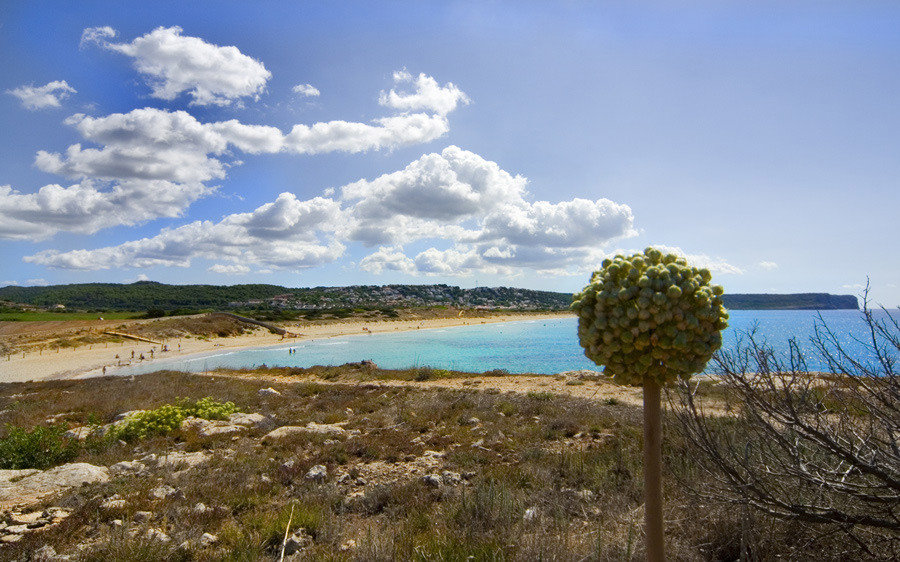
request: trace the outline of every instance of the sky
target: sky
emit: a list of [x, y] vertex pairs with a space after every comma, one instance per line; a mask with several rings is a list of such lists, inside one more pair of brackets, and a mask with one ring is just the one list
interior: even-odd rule
[[179, 284], [269, 283], [293, 287], [404, 283], [519, 287], [567, 292], [580, 290], [604, 257], [654, 246], [683, 255], [696, 265], [709, 268], [728, 292], [825, 292], [860, 295], [868, 279], [874, 304], [900, 306], [900, 263], [895, 254], [900, 203], [900, 6], [895, 2], [429, 2], [35, 2], [6, 0], [0, 11], [0, 286], [149, 280]]

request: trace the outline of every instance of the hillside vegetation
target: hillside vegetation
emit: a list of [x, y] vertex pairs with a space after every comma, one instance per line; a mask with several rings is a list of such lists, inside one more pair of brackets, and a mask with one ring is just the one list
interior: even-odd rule
[[[269, 311], [268, 319], [278, 320], [278, 311], [293, 310], [309, 311], [337, 309], [392, 309], [418, 307], [497, 308], [521, 310], [567, 310], [572, 298], [570, 293], [543, 291], [506, 287], [481, 287], [469, 289], [445, 285], [403, 285], [291, 288], [273, 285], [253, 284], [224, 286], [210, 285], [170, 285], [147, 281], [128, 284], [94, 283], [30, 287], [9, 286], [0, 289], [0, 299], [20, 307], [24, 305], [48, 309], [63, 305], [59, 312], [71, 310], [122, 311], [153, 311], [160, 315], [175, 312], [186, 313], [213, 310]], [[823, 293], [798, 294], [725, 294], [725, 306], [731, 310], [751, 309], [858, 309], [857, 298], [851, 295], [834, 295]], [[15, 314], [21, 310], [8, 310]]]

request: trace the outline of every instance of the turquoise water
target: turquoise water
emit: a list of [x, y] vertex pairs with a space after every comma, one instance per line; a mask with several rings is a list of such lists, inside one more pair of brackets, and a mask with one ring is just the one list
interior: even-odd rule
[[[115, 370], [113, 374], [140, 374], [165, 369], [199, 372], [220, 367], [239, 368], [266, 366], [309, 367], [315, 365], [335, 365], [372, 359], [379, 367], [397, 369], [421, 366], [472, 372], [504, 369], [512, 373], [531, 373], [550, 374], [579, 369], [600, 369], [585, 357], [577, 340], [577, 319], [573, 318], [538, 320], [423, 330], [395, 333], [348, 336], [236, 351], [216, 352], [185, 359], [166, 359]], [[756, 327], [758, 339], [766, 341], [778, 350], [786, 350], [788, 338], [795, 337], [808, 351], [818, 313], [811, 311], [731, 311], [730, 326], [725, 334], [725, 348], [733, 346], [738, 334]], [[821, 313], [824, 320], [841, 338], [842, 344], [855, 353], [864, 354], [866, 349], [854, 340], [866, 336], [866, 326], [859, 311], [826, 311]], [[820, 368], [816, 361], [810, 361], [810, 369]], [[297, 353], [289, 354], [289, 348], [294, 348]]]

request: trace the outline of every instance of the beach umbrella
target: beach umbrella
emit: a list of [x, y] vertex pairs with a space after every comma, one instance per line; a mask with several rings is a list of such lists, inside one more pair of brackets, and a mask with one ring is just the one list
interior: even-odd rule
[[648, 247], [644, 252], [628, 256], [620, 255], [604, 260], [583, 291], [574, 295], [572, 307], [579, 317], [578, 336], [586, 356], [604, 369], [616, 383], [643, 387], [645, 527], [647, 558], [649, 562], [664, 562], [661, 461], [661, 388], [667, 384], [702, 371], [715, 351], [721, 347], [723, 330], [727, 327], [728, 315], [722, 303], [723, 287], [711, 284], [710, 270], [690, 266], [684, 258]]

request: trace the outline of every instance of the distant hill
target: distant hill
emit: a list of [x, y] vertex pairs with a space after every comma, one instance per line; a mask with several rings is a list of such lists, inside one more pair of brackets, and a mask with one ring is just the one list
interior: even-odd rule
[[571, 294], [504, 287], [466, 289], [445, 285], [404, 285], [292, 288], [264, 284], [223, 286], [207, 285], [169, 285], [147, 281], [130, 284], [103, 284], [99, 283], [37, 287], [22, 287], [12, 286], [0, 288], [0, 300], [50, 308], [62, 303], [67, 309], [124, 310], [231, 309], [264, 308], [270, 307], [301, 310], [358, 307], [390, 307], [447, 306], [501, 308], [529, 310], [565, 310], [571, 304]]
[[857, 310], [859, 307], [857, 297], [850, 295], [835, 295], [824, 293], [802, 293], [800, 294], [724, 294], [724, 301], [726, 308], [735, 310], [825, 310], [848, 309]]
[[[218, 309], [276, 308], [301, 310], [364, 307], [386, 307], [391, 308], [441, 306], [501, 308], [528, 310], [565, 310], [571, 303], [572, 294], [505, 287], [464, 289], [446, 285], [402, 285], [292, 288], [263, 284], [252, 284], [225, 286], [209, 285], [170, 285], [148, 281], [140, 281], [132, 284], [91, 283], [34, 287], [8, 286], [0, 289], [0, 299], [40, 307], [53, 307], [61, 303], [68, 309], [89, 310], [170, 311], [182, 309]], [[858, 309], [857, 298], [851, 295], [834, 295], [823, 293], [798, 294], [725, 294], [725, 307], [735, 310], [797, 309], [804, 310]]]

